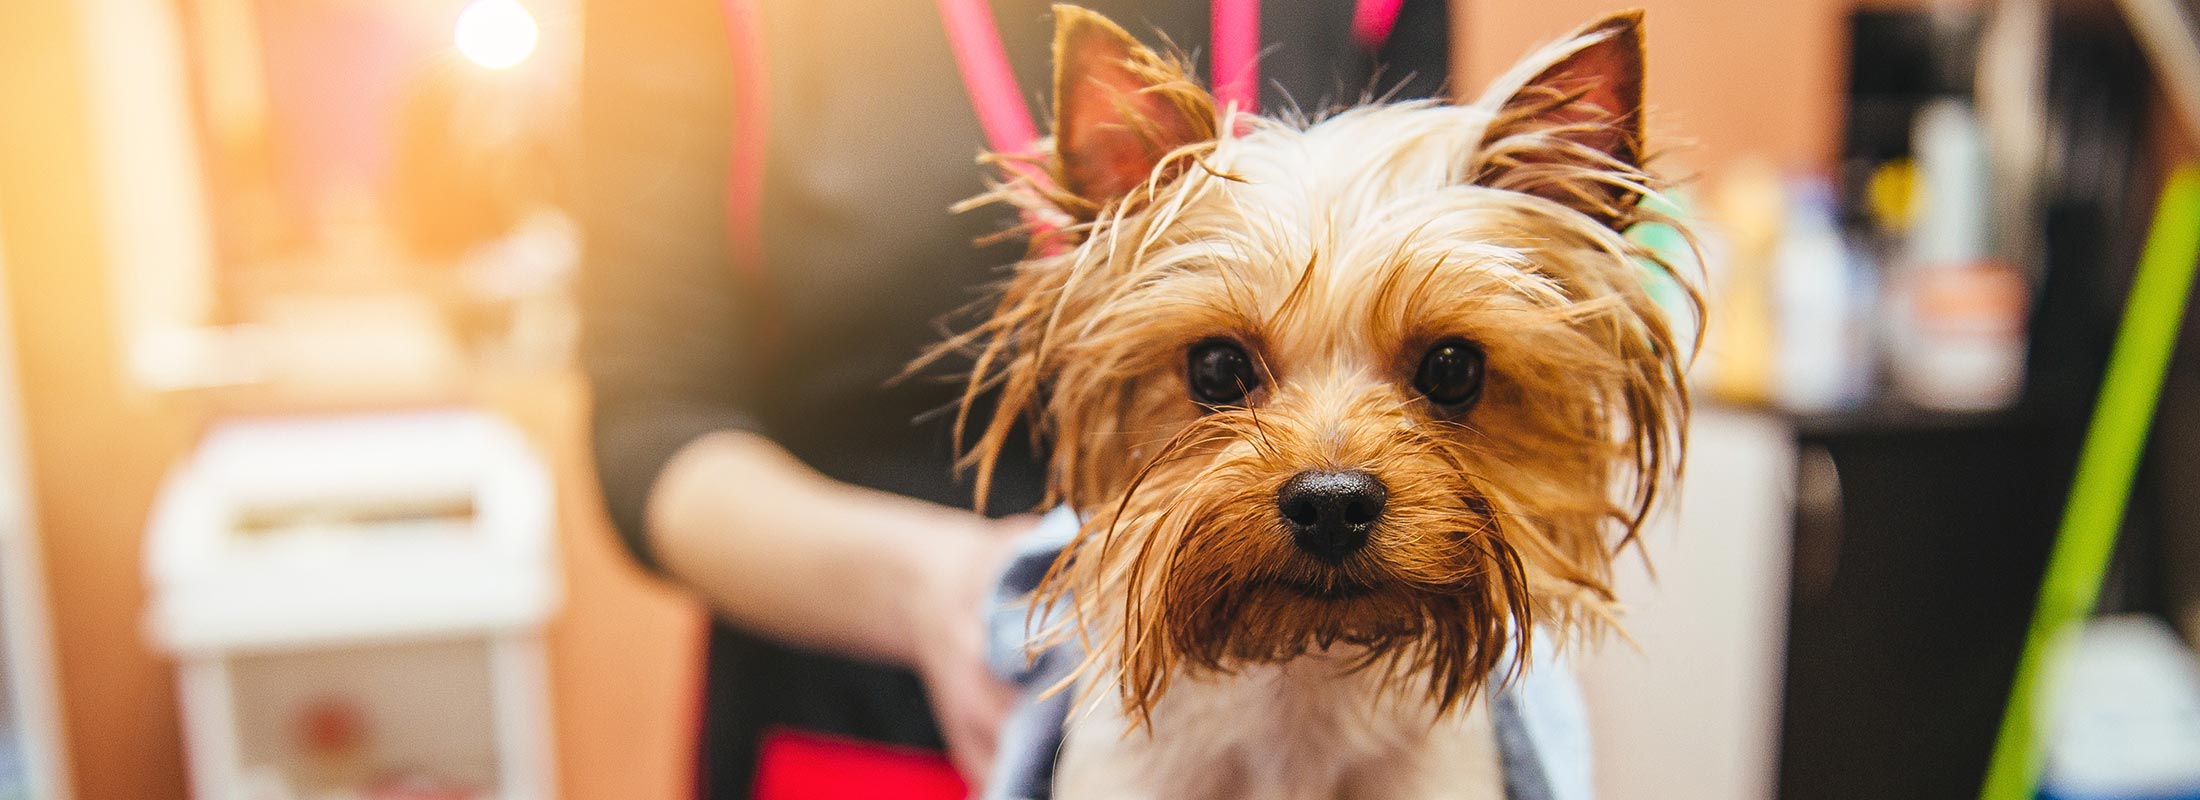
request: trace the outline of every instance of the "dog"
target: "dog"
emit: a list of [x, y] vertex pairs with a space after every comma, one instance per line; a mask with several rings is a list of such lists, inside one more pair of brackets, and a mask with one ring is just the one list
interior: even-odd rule
[[[992, 191], [966, 205], [1006, 202], [1023, 211], [1031, 244], [981, 323], [941, 346], [974, 357], [962, 411], [980, 498], [1019, 419], [1049, 443], [1050, 501], [1077, 509], [1083, 526], [1040, 583], [1036, 605], [1069, 609], [1036, 643], [1078, 643], [1086, 658], [1060, 688], [1080, 698], [1058, 758], [1057, 798], [1503, 798], [1506, 790], [1484, 688], [1519, 669], [1534, 635], [1580, 640], [1612, 621], [1611, 564], [1635, 539], [1680, 466], [1689, 405], [1683, 374], [1703, 310], [1688, 279], [1682, 309], [1661, 308], [1647, 287], [1652, 270], [1674, 271], [1623, 233], [1638, 222], [1674, 223], [1642, 201], [1661, 187], [1644, 163], [1642, 13], [1614, 13], [1534, 51], [1474, 102], [1371, 102], [1312, 120], [1257, 117], [1217, 103], [1184, 67], [1088, 9], [1056, 6], [1054, 135], [1033, 154], [998, 154]], [[972, 407], [990, 399], [996, 412], [973, 424]]]

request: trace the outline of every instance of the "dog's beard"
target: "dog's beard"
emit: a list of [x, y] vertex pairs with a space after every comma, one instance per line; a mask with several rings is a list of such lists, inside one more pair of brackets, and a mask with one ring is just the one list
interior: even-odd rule
[[[1152, 700], [1170, 672], [1233, 672], [1247, 665], [1288, 661], [1311, 653], [1342, 654], [1353, 668], [1375, 671], [1400, 685], [1428, 688], [1437, 709], [1446, 709], [1470, 695], [1499, 664], [1515, 630], [1526, 632], [1526, 584], [1520, 559], [1490, 521], [1462, 511], [1456, 521], [1401, 536], [1429, 540], [1409, 554], [1363, 553], [1338, 566], [1315, 563], [1283, 548], [1221, 543], [1225, 540], [1276, 536], [1274, 523], [1230, 519], [1238, 515], [1219, 510], [1172, 533], [1182, 542], [1161, 568], [1164, 576], [1149, 590], [1153, 602], [1125, 615], [1135, 639], [1157, 644], [1124, 653], [1125, 681], [1137, 700]], [[1245, 561], [1235, 553], [1264, 550]]]
[[[1344, 669], [1374, 676], [1386, 690], [1427, 693], [1426, 704], [1439, 714], [1470, 698], [1531, 632], [1529, 578], [1499, 497], [1470, 479], [1463, 444], [1402, 431], [1386, 437], [1369, 467], [1392, 489], [1390, 502], [1364, 548], [1333, 564], [1315, 559], [1295, 547], [1275, 508], [1278, 485], [1317, 458], [1290, 443], [1309, 439], [1285, 431], [1289, 418], [1238, 411], [1210, 413], [1183, 430], [1088, 523], [1085, 536], [1048, 582], [1070, 588], [1089, 633], [1104, 632], [1105, 640], [1092, 642], [1115, 657], [1125, 704], [1142, 712], [1150, 709], [1177, 675], [1231, 674], [1252, 665], [1283, 662], [1315, 654], [1335, 658]], [[1367, 427], [1397, 430], [1377, 417]]]

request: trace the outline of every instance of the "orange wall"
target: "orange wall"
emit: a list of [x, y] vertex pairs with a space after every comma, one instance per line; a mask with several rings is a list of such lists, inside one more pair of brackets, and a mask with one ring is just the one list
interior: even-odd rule
[[78, 797], [88, 800], [164, 800], [181, 797], [182, 766], [175, 733], [177, 716], [166, 670], [141, 647], [136, 621], [143, 599], [137, 568], [139, 526], [169, 453], [178, 451], [189, 423], [126, 400], [114, 366], [115, 338], [90, 178], [80, 64], [63, 2], [11, 2], [0, 36], [0, 218], [5, 218], [9, 293], [12, 300], [30, 463], [59, 663], [59, 680]]
[[1841, 119], [1838, 105], [1844, 84], [1844, 20], [1854, 1], [1836, 0], [1454, 0], [1454, 39], [1460, 46], [1455, 59], [1455, 83], [1476, 94], [1531, 46], [1616, 9], [1637, 6], [1646, 9], [1648, 117], [1652, 151], [1670, 153], [1666, 174], [1677, 178], [1716, 168], [1744, 154], [1760, 154], [1782, 169], [1829, 169], [1838, 150]]
[[[7, 0], [0, 31], [0, 209], [32, 474], [76, 796], [81, 800], [182, 800], [185, 779], [170, 668], [141, 639], [140, 539], [145, 517], [166, 466], [189, 447], [207, 412], [187, 398], [150, 396], [125, 385], [117, 361], [117, 330], [93, 191], [82, 71], [70, 0]], [[685, 794], [699, 619], [696, 610], [640, 577], [614, 549], [594, 497], [583, 446], [584, 397], [577, 382], [566, 376], [545, 378], [490, 400], [518, 421], [552, 460], [561, 485], [561, 555], [567, 578], [567, 608], [549, 628], [550, 672], [562, 795], [573, 800], [653, 800]]]

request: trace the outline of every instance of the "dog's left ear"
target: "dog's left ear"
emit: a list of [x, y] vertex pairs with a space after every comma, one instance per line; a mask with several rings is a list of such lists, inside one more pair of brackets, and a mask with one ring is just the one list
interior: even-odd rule
[[1639, 9], [1616, 13], [1588, 24], [1571, 35], [1534, 52], [1496, 82], [1479, 103], [1495, 113], [1468, 174], [1474, 183], [1536, 195], [1564, 204], [1615, 228], [1625, 224], [1643, 193], [1643, 12]]

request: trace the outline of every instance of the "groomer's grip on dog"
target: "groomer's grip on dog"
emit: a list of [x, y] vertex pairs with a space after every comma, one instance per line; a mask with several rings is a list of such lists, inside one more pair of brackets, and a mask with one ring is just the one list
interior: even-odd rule
[[966, 511], [838, 482], [822, 476], [761, 435], [720, 430], [685, 445], [659, 475], [647, 507], [647, 537], [662, 568], [698, 593], [734, 624], [792, 644], [910, 667], [922, 675], [950, 755], [965, 776], [982, 777], [991, 761], [1000, 723], [1014, 700], [1014, 692], [984, 668], [982, 630], [976, 623], [993, 577], [1015, 535], [1031, 523], [1028, 517], [991, 520]]
[[[673, 0], [640, 8], [588, 3], [581, 142], [587, 159], [577, 193], [585, 235], [582, 358], [594, 386], [592, 444], [608, 514], [633, 559], [714, 610], [698, 718], [698, 797], [747, 799], [767, 774], [794, 763], [773, 742], [794, 740], [892, 759], [941, 748], [973, 785], [984, 772], [1010, 693], [983, 668], [979, 603], [1019, 521], [993, 521], [968, 510], [970, 487], [955, 480], [946, 420], [924, 415], [953, 403], [960, 388], [931, 379], [889, 382], [937, 334], [932, 322], [962, 305], [1011, 253], [973, 251], [971, 241], [997, 229], [999, 220], [945, 211], [972, 190], [971, 155], [983, 140], [974, 120], [903, 128], [908, 108], [955, 109], [967, 106], [944, 42], [908, 32], [938, 29], [931, 4], [769, 3], [758, 6], [771, 24], [809, 29], [857, 17], [876, 23], [845, 31], [849, 46], [821, 50], [767, 41], [768, 75], [736, 75], [724, 8], [715, 0]], [[762, 264], [738, 258], [728, 213], [736, 94], [761, 89], [774, 99], [757, 237]], [[1025, 466], [1019, 489], [996, 493], [990, 507], [1017, 512], [1037, 503], [1038, 469]], [[898, 98], [897, 103], [807, 103], [822, 95]], [[863, 764], [840, 763], [825, 771], [864, 772]]]
[[[936, 4], [835, 0], [664, 0], [648, 4], [586, 3], [579, 146], [585, 161], [574, 194], [583, 228], [581, 359], [593, 386], [592, 443], [606, 511], [635, 562], [713, 608], [698, 718], [697, 796], [706, 800], [820, 796], [815, 779], [870, 797], [939, 797], [982, 782], [1010, 695], [983, 667], [979, 605], [1024, 520], [992, 521], [969, 510], [975, 493], [996, 513], [1037, 509], [1047, 493], [1046, 457], [1027, 427], [978, 403], [964, 433], [992, 435], [984, 478], [956, 472], [955, 414], [972, 354], [951, 351], [905, 380], [893, 380], [946, 331], [970, 331], [991, 306], [971, 306], [1025, 251], [1001, 236], [1006, 215], [947, 211], [987, 186], [972, 159], [987, 144]], [[1409, 0], [1399, 6], [1401, 36], [1377, 52], [1355, 36], [1355, 3], [1270, 0], [1260, 34], [1279, 48], [1262, 77], [1302, 98], [1372, 81], [1380, 61], [1423, 96], [1441, 87], [1448, 62], [1441, 0]], [[991, 0], [1002, 59], [1025, 78], [1050, 74], [1054, 16], [1046, 0]], [[1103, 10], [1189, 42], [1211, 27], [1210, 3], [1102, 0]], [[1063, 169], [1070, 189], [1100, 195], [1142, 179], [1150, 165], [1133, 171]], [[1144, 155], [1085, 107], [1074, 107], [1098, 156]], [[1213, 136], [1218, 117], [1185, 118], [1185, 136]]]

